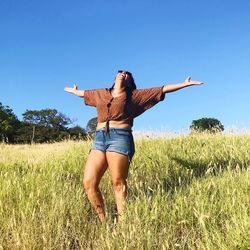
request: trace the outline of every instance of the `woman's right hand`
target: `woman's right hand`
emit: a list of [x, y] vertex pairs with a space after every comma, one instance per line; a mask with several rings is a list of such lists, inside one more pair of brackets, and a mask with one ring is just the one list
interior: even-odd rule
[[75, 93], [75, 92], [78, 88], [78, 87], [75, 83], [72, 89], [72, 87], [66, 87], [65, 86], [64, 91], [71, 93]]

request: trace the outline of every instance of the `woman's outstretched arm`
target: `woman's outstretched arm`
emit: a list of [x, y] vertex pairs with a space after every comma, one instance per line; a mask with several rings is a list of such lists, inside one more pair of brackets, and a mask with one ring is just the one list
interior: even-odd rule
[[75, 83], [72, 89], [72, 87], [65, 87], [64, 89], [65, 91], [76, 95], [83, 98], [84, 96], [84, 90], [78, 90], [78, 87]]
[[163, 87], [163, 91], [164, 93], [168, 93], [176, 91], [181, 89], [187, 87], [195, 85], [199, 85], [203, 84], [203, 82], [194, 80], [191, 80], [191, 78], [189, 75], [184, 82], [175, 84], [168, 84]]

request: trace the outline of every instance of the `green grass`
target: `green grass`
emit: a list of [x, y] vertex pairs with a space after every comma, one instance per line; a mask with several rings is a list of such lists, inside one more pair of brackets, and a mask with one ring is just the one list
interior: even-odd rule
[[101, 224], [98, 220], [87, 199], [82, 187], [83, 168], [92, 142], [67, 142], [39, 145], [8, 145], [0, 144], [0, 249], [243, 249], [250, 249], [250, 136], [216, 135], [193, 135], [167, 139], [136, 139], [136, 153], [130, 168], [128, 181], [129, 187], [129, 195], [123, 223], [115, 228], [113, 222], [115, 208], [114, 197], [109, 176], [105, 174], [101, 183], [101, 189], [105, 197], [106, 208], [109, 219], [107, 225]]

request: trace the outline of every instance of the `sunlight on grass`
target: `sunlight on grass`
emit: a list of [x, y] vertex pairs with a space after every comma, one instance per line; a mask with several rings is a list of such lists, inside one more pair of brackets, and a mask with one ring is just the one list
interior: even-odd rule
[[83, 167], [91, 145], [91, 141], [83, 142], [66, 141], [61, 143], [29, 145], [10, 145], [0, 144], [0, 249], [182, 249], [250, 249], [250, 174], [249, 170], [250, 162], [250, 136], [218, 135], [207, 135], [178, 136], [174, 138], [136, 139], [136, 146], [137, 150], [130, 168], [128, 181], [129, 187], [129, 196], [124, 221], [119, 227], [114, 227], [113, 219], [115, 204], [109, 176], [105, 175], [101, 183], [101, 188], [105, 197], [106, 207], [109, 219], [106, 225], [100, 224], [89, 203], [83, 191], [82, 184]]

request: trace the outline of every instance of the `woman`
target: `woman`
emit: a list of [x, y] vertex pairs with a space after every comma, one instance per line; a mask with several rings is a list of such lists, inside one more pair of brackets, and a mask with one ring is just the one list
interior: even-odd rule
[[98, 215], [101, 221], [105, 221], [106, 217], [103, 198], [100, 190], [98, 187], [101, 179], [106, 170], [108, 169], [111, 177], [116, 201], [118, 216], [120, 220], [124, 210], [127, 193], [127, 184], [126, 180], [128, 175], [128, 169], [134, 153], [134, 143], [132, 133], [133, 119], [141, 114], [145, 111], [164, 99], [166, 93], [172, 92], [189, 86], [202, 84], [202, 82], [192, 80], [188, 76], [184, 82], [175, 84], [170, 84], [160, 87], [145, 89], [137, 89], [133, 77], [131, 73], [123, 70], [119, 70], [116, 76], [114, 85], [109, 89], [83, 90], [78, 90], [77, 85], [72, 88], [67, 86], [64, 90], [80, 97], [84, 98], [86, 105], [97, 107], [98, 121], [94, 142], [86, 163], [83, 183], [88, 198]]

